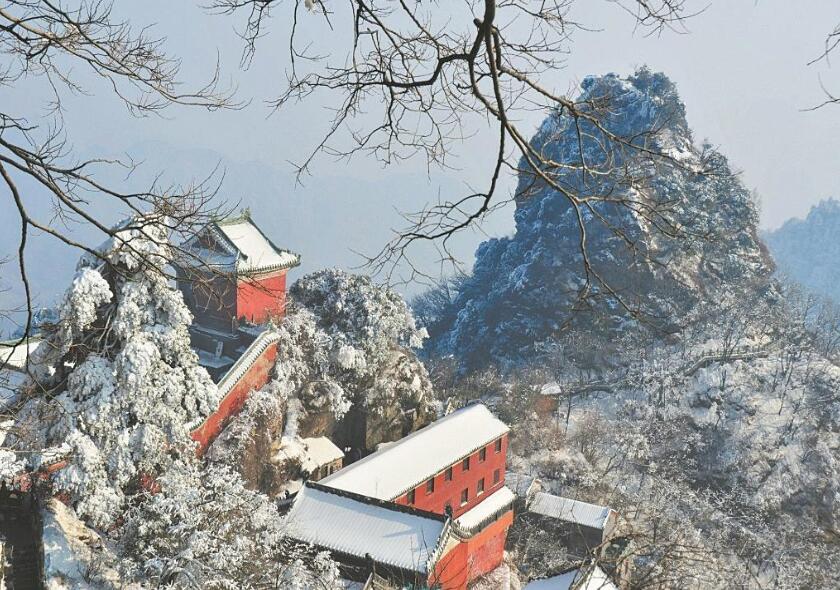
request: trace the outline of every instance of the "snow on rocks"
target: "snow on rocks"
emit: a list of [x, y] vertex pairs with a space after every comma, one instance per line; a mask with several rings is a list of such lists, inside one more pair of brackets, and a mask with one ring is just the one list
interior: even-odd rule
[[[528, 364], [539, 352], [539, 344], [561, 332], [577, 331], [592, 336], [593, 330], [618, 335], [641, 317], [649, 324], [669, 332], [700, 300], [713, 301], [734, 285], [768, 281], [773, 266], [757, 235], [758, 213], [750, 192], [731, 171], [725, 157], [708, 145], [695, 145], [676, 86], [663, 74], [641, 68], [627, 77], [610, 74], [585, 78], [577, 104], [585, 112], [597, 112], [598, 126], [559, 109], [548, 116], [529, 143], [550, 162], [541, 172], [567, 190], [561, 192], [529, 171], [530, 162], [523, 160], [516, 194], [515, 235], [484, 241], [477, 250], [473, 270], [443, 299], [448, 302], [430, 327], [429, 350], [442, 356], [451, 354], [467, 369]], [[581, 249], [580, 220], [585, 224], [586, 264]], [[581, 157], [593, 174], [580, 173]], [[576, 207], [569, 193], [587, 205]], [[714, 173], [697, 174], [698, 169]]]
[[76, 515], [73, 510], [55, 499], [50, 499], [42, 512], [44, 559], [44, 577], [47, 590], [81, 590], [94, 587], [104, 590], [140, 590], [141, 585], [128, 583], [121, 579], [116, 567], [118, 561], [113, 552], [97, 533], [88, 527]]

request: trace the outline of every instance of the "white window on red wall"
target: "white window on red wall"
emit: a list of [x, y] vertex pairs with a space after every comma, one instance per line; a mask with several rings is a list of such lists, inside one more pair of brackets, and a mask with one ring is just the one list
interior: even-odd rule
[[484, 493], [485, 487], [485, 482], [484, 478], [480, 478], [477, 484], [477, 495]]

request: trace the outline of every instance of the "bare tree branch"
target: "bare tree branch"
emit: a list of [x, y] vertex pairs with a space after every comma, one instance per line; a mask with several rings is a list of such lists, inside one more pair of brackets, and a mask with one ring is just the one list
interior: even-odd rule
[[[210, 180], [186, 188], [160, 187], [157, 181], [140, 192], [128, 192], [97, 180], [104, 167], [116, 166], [130, 173], [137, 163], [101, 158], [80, 160], [72, 156], [72, 149], [63, 130], [63, 95], [87, 92], [85, 85], [76, 78], [76, 70], [93, 74], [93, 81], [101, 81], [135, 117], [159, 113], [170, 105], [184, 105], [212, 110], [242, 106], [233, 100], [233, 89], [220, 89], [218, 66], [206, 83], [195, 89], [183, 89], [179, 81], [180, 64], [163, 50], [164, 39], [149, 37], [150, 29], [134, 30], [128, 23], [114, 19], [111, 3], [104, 0], [86, 0], [70, 3], [59, 0], [9, 0], [0, 7], [0, 85], [10, 85], [25, 79], [43, 79], [52, 91], [48, 116], [45, 123], [34, 123], [44, 118], [40, 112], [12, 113], [0, 106], [0, 165], [5, 191], [14, 203], [22, 226], [18, 252], [18, 268], [26, 299], [26, 315], [21, 342], [32, 330], [32, 294], [26, 270], [27, 229], [38, 229], [62, 242], [96, 257], [96, 249], [73, 238], [67, 227], [74, 223], [88, 225], [100, 231], [103, 239], [114, 236], [112, 221], [103, 215], [103, 209], [117, 209], [129, 216], [154, 210], [166, 213], [171, 220], [173, 232], [189, 233], [189, 227], [202, 223], [202, 211], [208, 207], [214, 190]], [[51, 209], [51, 219], [42, 218]]]
[[[512, 197], [499, 194], [502, 180], [512, 173], [532, 180], [513, 196], [519, 200], [547, 187], [563, 196], [576, 213], [586, 284], [579, 296], [586, 297], [594, 284], [629, 310], [633, 308], [591, 265], [586, 226], [601, 222], [621, 234], [596, 208], [596, 203], [614, 203], [628, 209], [668, 236], [677, 237], [687, 230], [675, 221], [666, 204], [650, 199], [648, 187], [658, 165], [685, 167], [684, 163], [658, 148], [654, 138], [668, 122], [640, 136], [623, 136], [605, 123], [611, 112], [609, 97], [579, 102], [543, 84], [546, 73], [562, 68], [572, 31], [585, 27], [569, 17], [575, 0], [485, 0], [442, 6], [434, 2], [371, 0], [301, 2], [297, 0], [213, 0], [211, 10], [228, 15], [246, 11], [244, 60], [251, 60], [271, 14], [288, 15], [293, 24], [289, 40], [289, 64], [285, 91], [271, 103], [276, 109], [323, 94], [337, 101], [333, 117], [321, 141], [297, 165], [298, 180], [309, 173], [316, 157], [323, 154], [344, 160], [365, 154], [387, 165], [420, 156], [429, 167], [448, 168], [455, 144], [462, 144], [476, 126], [495, 127], [496, 147], [484, 157], [489, 166], [485, 188], [433, 203], [405, 216], [407, 223], [383, 249], [366, 259], [373, 271], [393, 280], [397, 269], [409, 268], [407, 281], [427, 277], [412, 260], [412, 248], [420, 244], [434, 244], [443, 261], [457, 262], [450, 248], [451, 239], [466, 228], [473, 227]], [[556, 162], [529, 140], [530, 131], [522, 129], [522, 116], [533, 111], [554, 112], [574, 120], [578, 133], [578, 157]], [[617, 0], [612, 3], [630, 15], [633, 22], [651, 32], [683, 29], [682, 23], [689, 15], [685, 0]], [[309, 31], [349, 40], [331, 55], [314, 54], [311, 41], [303, 39], [302, 25]], [[576, 174], [588, 190], [563, 182], [561, 174]], [[600, 145], [598, 157], [587, 157], [585, 145]], [[641, 257], [645, 253], [625, 234], [623, 238]], [[308, 23], [300, 15], [303, 6], [312, 7]]]

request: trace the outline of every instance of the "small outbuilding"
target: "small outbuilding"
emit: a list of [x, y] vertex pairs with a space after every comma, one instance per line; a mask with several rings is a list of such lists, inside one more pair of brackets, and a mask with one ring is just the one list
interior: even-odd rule
[[527, 518], [536, 521], [543, 529], [555, 531], [559, 542], [566, 546], [570, 557], [582, 559], [600, 551], [613, 533], [617, 523], [617, 512], [608, 507], [592, 504], [543, 492], [535, 492], [527, 503]]
[[344, 455], [343, 451], [339, 448], [327, 437], [321, 436], [322, 437], [305, 438], [301, 440], [305, 449], [304, 457], [301, 463], [301, 467], [303, 471], [309, 474], [308, 479], [312, 481], [318, 481], [332, 474], [341, 469], [343, 465]]

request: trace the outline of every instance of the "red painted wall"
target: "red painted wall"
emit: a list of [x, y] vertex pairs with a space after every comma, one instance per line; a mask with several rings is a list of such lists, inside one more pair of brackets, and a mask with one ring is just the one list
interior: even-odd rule
[[[487, 459], [479, 463], [479, 450], [470, 455], [470, 470], [464, 471], [460, 460], [452, 466], [453, 476], [451, 481], [445, 481], [445, 469], [434, 476], [434, 492], [427, 494], [425, 481], [415, 488], [415, 500], [413, 504], [409, 503], [407, 493], [394, 500], [398, 504], [411, 506], [443, 515], [447, 501], [451, 503], [453, 514], [456, 518], [478, 504], [493, 492], [504, 486], [508, 436], [503, 434], [501, 452], [495, 452], [495, 440], [485, 446]], [[466, 488], [469, 492], [468, 503], [461, 507], [460, 499], [462, 490]], [[484, 494], [477, 495], [477, 484], [483, 477], [485, 482]], [[499, 483], [493, 484], [493, 473], [498, 469], [500, 473]]]
[[245, 279], [240, 279], [237, 286], [236, 309], [236, 317], [245, 319], [253, 324], [262, 324], [273, 318], [279, 318], [284, 316], [286, 303], [286, 269], [273, 274]]
[[502, 563], [507, 532], [513, 521], [513, 511], [509, 511], [501, 515], [498, 519], [474, 536], [461, 542], [439, 560], [429, 580], [429, 587], [441, 588], [441, 590], [464, 590], [472, 581], [496, 568]]
[[191, 438], [198, 442], [197, 454], [201, 456], [224, 428], [231, 417], [238, 413], [242, 408], [252, 390], [261, 388], [268, 383], [277, 355], [277, 343], [273, 343], [267, 347], [248, 371], [233, 387], [230, 391], [221, 401], [217, 410], [207, 418], [201, 426], [191, 433]]

